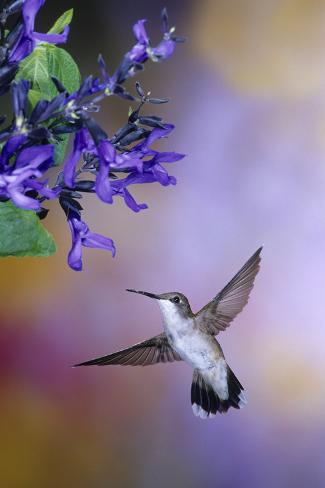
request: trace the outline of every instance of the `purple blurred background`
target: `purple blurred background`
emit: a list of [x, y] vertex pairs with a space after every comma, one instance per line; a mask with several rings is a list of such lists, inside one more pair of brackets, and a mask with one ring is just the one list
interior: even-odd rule
[[[188, 153], [188, 158], [169, 168], [178, 179], [177, 187], [144, 186], [136, 189], [137, 200], [149, 203], [149, 209], [137, 215], [118, 202], [111, 208], [89, 197], [86, 216], [93, 229], [114, 238], [118, 256], [113, 260], [109, 253], [85, 249], [83, 273], [72, 272], [65, 263], [71, 237], [60, 209], [54, 204], [46, 224], [59, 243], [58, 253], [49, 259], [1, 259], [0, 424], [2, 451], [0, 458], [1, 486], [8, 488], [169, 487], [323, 487], [325, 483], [325, 384], [324, 380], [325, 198], [325, 6], [323, 1], [184, 1], [48, 1], [39, 22], [46, 29], [63, 10], [76, 7], [68, 48], [80, 64], [83, 75], [96, 70], [96, 57], [100, 51], [112, 68], [133, 42], [131, 26], [139, 18], [149, 18], [151, 35], [159, 39], [159, 12], [165, 4], [178, 33], [190, 37], [169, 62], [148, 65], [139, 79], [155, 95], [173, 99], [163, 110], [166, 121], [176, 123], [175, 134], [163, 143], [165, 149]], [[264, 247], [262, 267], [248, 305], [229, 330], [219, 337], [229, 363], [245, 387], [250, 404], [244, 409], [206, 421], [193, 417], [190, 404], [191, 370], [183, 363], [147, 368], [70, 368], [71, 364], [113, 351], [158, 333], [161, 328], [158, 306], [149, 299], [124, 292], [127, 286], [157, 292], [180, 290], [188, 296], [195, 312], [211, 298], [262, 243]], [[110, 134], [127, 118], [128, 103], [108, 100], [99, 117]]]

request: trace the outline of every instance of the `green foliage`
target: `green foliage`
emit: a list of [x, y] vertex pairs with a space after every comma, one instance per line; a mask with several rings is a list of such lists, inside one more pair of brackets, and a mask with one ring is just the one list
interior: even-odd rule
[[18, 208], [10, 202], [2, 202], [0, 205], [0, 257], [13, 256], [48, 256], [54, 254], [56, 250], [56, 246], [53, 238], [43, 226], [40, 222], [36, 214], [32, 211], [23, 210]]
[[[49, 44], [45, 43], [38, 46], [31, 55], [21, 62], [19, 71], [17, 75], [17, 79], [25, 79], [31, 81], [31, 89], [29, 93], [29, 101], [32, 107], [41, 99], [50, 100], [57, 95], [57, 90], [52, 81], [51, 76], [57, 77], [63, 84], [70, 93], [78, 89], [80, 85], [80, 73], [77, 65], [69, 53], [63, 49]], [[63, 161], [69, 138], [69, 135], [64, 135], [61, 142], [56, 143], [55, 148], [55, 159], [57, 165]]]
[[48, 34], [61, 34], [66, 26], [70, 24], [72, 20], [73, 16], [73, 9], [68, 9], [70, 10], [65, 11], [57, 20], [52, 27], [48, 32]]
[[31, 103], [33, 105], [41, 98], [49, 100], [58, 94], [56, 88], [51, 79], [52, 76], [57, 77], [70, 92], [77, 90], [80, 84], [80, 73], [77, 65], [69, 53], [63, 49], [49, 44], [45, 43], [38, 46], [26, 59], [21, 62], [19, 71], [17, 75], [17, 79], [25, 79], [31, 81], [31, 88], [33, 92]]

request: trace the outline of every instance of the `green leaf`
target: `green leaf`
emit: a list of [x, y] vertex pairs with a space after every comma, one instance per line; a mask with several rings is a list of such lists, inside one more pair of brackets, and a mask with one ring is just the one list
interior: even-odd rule
[[33, 92], [33, 98], [30, 100], [32, 108], [37, 100], [35, 91], [39, 94], [39, 98], [44, 98], [48, 100], [52, 99], [57, 93], [56, 89], [50, 77], [50, 74], [48, 70], [47, 47], [42, 45], [34, 50], [30, 55], [21, 62], [19, 71], [16, 76], [16, 79], [23, 79], [31, 81], [31, 88]]
[[54, 152], [54, 157], [55, 165], [58, 165], [62, 163], [64, 159], [68, 145], [69, 141], [69, 134], [61, 134], [60, 137], [61, 141], [56, 143], [55, 145]]
[[41, 94], [40, 92], [36, 90], [30, 89], [28, 95], [29, 101], [32, 107], [34, 107], [41, 98]]
[[72, 20], [73, 16], [73, 8], [64, 12], [56, 21], [52, 27], [48, 32], [48, 34], [61, 34], [66, 26], [70, 24]]
[[32, 211], [19, 209], [10, 202], [2, 202], [0, 205], [0, 257], [13, 256], [49, 256], [55, 253], [56, 247], [54, 240], [50, 233], [44, 228], [36, 214]]
[[[39, 45], [27, 58], [20, 63], [20, 68], [16, 77], [18, 79], [25, 79], [31, 81], [31, 89], [29, 92], [29, 101], [32, 108], [41, 99], [51, 100], [58, 94], [57, 90], [50, 76], [56, 76], [63, 84], [69, 92], [74, 92], [80, 87], [80, 73], [77, 65], [69, 53], [63, 49], [50, 44], [43, 43]], [[68, 145], [69, 136], [67, 135], [62, 141], [55, 144], [55, 161], [58, 165], [63, 161], [67, 145]]]
[[39, 92], [39, 98], [50, 100], [58, 93], [56, 88], [52, 81], [51, 77], [54, 76], [60, 80], [70, 93], [78, 89], [80, 85], [80, 73], [77, 65], [69, 53], [63, 49], [49, 44], [41, 44], [26, 58], [20, 64], [20, 68], [15, 79], [24, 79], [30, 81], [33, 94], [31, 102], [33, 107], [36, 99], [34, 92]]
[[[48, 63], [48, 71], [50, 76], [56, 76], [63, 84], [69, 92], [73, 92], [79, 88], [81, 79], [79, 69], [77, 65], [71, 55], [66, 51], [53, 45], [46, 45], [45, 48], [46, 48]], [[51, 82], [53, 86], [53, 82], [51, 81]]]

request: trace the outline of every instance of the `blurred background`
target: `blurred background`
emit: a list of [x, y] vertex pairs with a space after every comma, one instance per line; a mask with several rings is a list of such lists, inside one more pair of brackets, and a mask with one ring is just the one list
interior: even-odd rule
[[[60, 208], [53, 203], [46, 225], [58, 241], [58, 253], [49, 259], [1, 259], [0, 408], [1, 453], [0, 460], [1, 484], [4, 488], [208, 487], [324, 487], [325, 479], [324, 289], [325, 285], [325, 3], [320, 0], [196, 0], [47, 1], [39, 20], [39, 31], [45, 31], [66, 8], [76, 7], [68, 47], [84, 74], [97, 71], [96, 58], [101, 51], [112, 71], [133, 42], [132, 25], [138, 18], [147, 18], [153, 42], [160, 40], [159, 16], [162, 6], [167, 5], [171, 22], [188, 40], [167, 63], [148, 64], [139, 79], [155, 96], [170, 97], [172, 102], [156, 111], [177, 126], [173, 135], [162, 143], [162, 148], [186, 153], [188, 158], [168, 168], [178, 179], [177, 187], [145, 186], [134, 189], [137, 200], [149, 203], [149, 209], [135, 215], [120, 201], [109, 207], [89, 197], [85, 218], [93, 230], [114, 238], [118, 256], [96, 250], [84, 250], [84, 272], [75, 274], [65, 263], [71, 236]], [[123, 291], [128, 287], [157, 292], [180, 290], [188, 296], [195, 312], [214, 296], [259, 246], [264, 243], [262, 267], [248, 305], [229, 330], [219, 337], [229, 363], [246, 389], [249, 403], [245, 409], [204, 421], [193, 416], [190, 403], [191, 368], [181, 363], [154, 366], [150, 368], [70, 368], [72, 364], [111, 352], [159, 333], [161, 324], [158, 307], [153, 301]], [[110, 134], [127, 119], [128, 102], [108, 100], [98, 118]]]

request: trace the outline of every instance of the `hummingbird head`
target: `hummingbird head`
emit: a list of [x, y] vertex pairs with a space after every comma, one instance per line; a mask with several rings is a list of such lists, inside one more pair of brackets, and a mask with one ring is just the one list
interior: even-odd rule
[[164, 317], [168, 319], [168, 318], [178, 316], [183, 318], [187, 318], [193, 315], [190, 305], [187, 298], [182, 293], [176, 292], [172, 292], [160, 294], [155, 294], [147, 292], [142, 291], [138, 291], [131, 289], [127, 289], [127, 291], [141, 294], [157, 300], [159, 300], [159, 305]]

